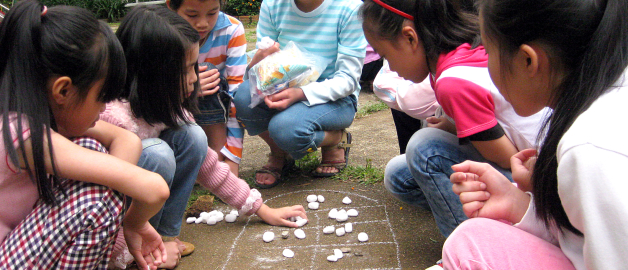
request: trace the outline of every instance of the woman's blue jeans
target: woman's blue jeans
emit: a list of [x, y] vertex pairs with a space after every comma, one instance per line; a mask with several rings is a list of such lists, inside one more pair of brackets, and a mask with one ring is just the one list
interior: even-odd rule
[[489, 163], [511, 180], [511, 172], [487, 160], [470, 144], [460, 145], [457, 136], [445, 131], [434, 128], [423, 128], [416, 132], [411, 138], [408, 144], [405, 155], [397, 156], [388, 162], [385, 172], [385, 186], [395, 197], [409, 204], [431, 210], [441, 234], [446, 237], [463, 221], [467, 219], [458, 196], [452, 190], [452, 184], [449, 177], [454, 172], [450, 167], [466, 160]]
[[183, 216], [186, 209], [188, 200], [191, 193], [201, 166], [205, 159], [207, 152], [207, 138], [202, 128], [195, 124], [182, 125], [179, 129], [168, 129], [161, 132], [159, 138], [151, 138], [142, 140], [143, 150], [138, 165], [147, 170], [160, 174], [166, 181], [170, 189], [170, 195], [161, 210], [148, 221], [162, 236], [179, 236]]
[[297, 102], [286, 109], [281, 111], [268, 108], [263, 102], [252, 109], [248, 107], [251, 101], [248, 79], [242, 83], [236, 90], [234, 98], [237, 119], [242, 122], [249, 135], [254, 136], [268, 130], [270, 136], [279, 147], [290, 154], [295, 159], [300, 159], [309, 153], [317, 150], [324, 138], [324, 131], [341, 130], [347, 128], [352, 124], [357, 108], [357, 100], [353, 95], [334, 101], [316, 105], [308, 106], [301, 102]]

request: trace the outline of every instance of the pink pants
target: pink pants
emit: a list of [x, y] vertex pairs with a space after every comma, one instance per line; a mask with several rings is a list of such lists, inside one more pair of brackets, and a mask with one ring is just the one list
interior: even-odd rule
[[513, 226], [495, 220], [482, 218], [472, 218], [460, 224], [446, 240], [443, 250], [443, 269], [529, 269], [533, 270], [546, 269], [574, 269], [573, 265], [560, 248], [544, 240]]

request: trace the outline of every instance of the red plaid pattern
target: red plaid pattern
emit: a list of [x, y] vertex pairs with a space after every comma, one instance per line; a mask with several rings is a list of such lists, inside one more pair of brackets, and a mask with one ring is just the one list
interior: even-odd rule
[[[61, 183], [62, 189], [55, 190], [55, 195], [61, 202], [56, 206], [47, 205], [40, 200], [30, 214], [6, 237], [4, 242], [0, 244], [0, 269], [106, 269], [116, 235], [121, 225], [124, 208], [124, 197], [119, 193], [107, 187], [90, 183], [63, 179]], [[87, 148], [106, 152], [105, 148], [98, 142], [89, 138], [77, 138], [74, 142]]]

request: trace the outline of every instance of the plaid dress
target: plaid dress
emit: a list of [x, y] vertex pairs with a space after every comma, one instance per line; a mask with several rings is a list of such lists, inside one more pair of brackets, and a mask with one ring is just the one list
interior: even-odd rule
[[[61, 184], [62, 189], [55, 189], [55, 195], [59, 200], [59, 204], [55, 206], [48, 205], [39, 200], [30, 214], [15, 228], [9, 233], [0, 245], [0, 269], [106, 269], [116, 235], [121, 225], [124, 212], [124, 197], [119, 193], [107, 187], [91, 183], [62, 179]], [[86, 148], [106, 153], [107, 151], [99, 142], [93, 139], [83, 137], [72, 140], [77, 144]]]

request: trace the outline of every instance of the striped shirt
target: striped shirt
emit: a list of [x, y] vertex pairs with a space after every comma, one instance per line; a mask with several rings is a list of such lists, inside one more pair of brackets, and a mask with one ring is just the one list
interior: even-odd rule
[[331, 61], [316, 83], [312, 83], [301, 87], [308, 100], [305, 104], [312, 105], [319, 104], [343, 98], [353, 94], [357, 97], [360, 89], [359, 81], [366, 50], [366, 43], [361, 22], [357, 14], [362, 1], [358, 0], [324, 0], [322, 4], [314, 10], [306, 13], [299, 10], [293, 0], [264, 0], [261, 5], [260, 16], [257, 29], [257, 39], [267, 36], [279, 43], [282, 49], [291, 40], [309, 52], [326, 58]]

